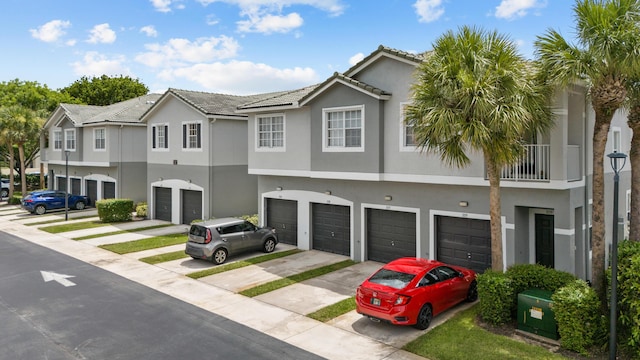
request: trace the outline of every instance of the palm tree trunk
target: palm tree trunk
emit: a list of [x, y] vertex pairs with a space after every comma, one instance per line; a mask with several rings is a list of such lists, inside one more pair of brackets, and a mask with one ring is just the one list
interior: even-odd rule
[[[609, 121], [597, 121], [594, 127], [593, 144], [593, 152], [592, 217], [592, 276], [591, 281], [603, 304], [607, 303], [604, 284], [606, 246], [605, 235], [605, 224], [604, 183], [604, 166], [603, 164], [605, 153], [608, 134], [612, 115], [607, 117]], [[607, 118], [606, 114], [596, 114], [596, 119], [603, 118]]]
[[21, 189], [23, 196], [27, 194], [27, 186], [25, 169], [24, 152], [24, 144], [19, 143], [18, 145], [19, 157], [20, 164], [21, 184]]
[[7, 144], [7, 145], [9, 149], [9, 177], [10, 183], [9, 190], [8, 199], [12, 199], [14, 191], [14, 167], [15, 163], [14, 154], [13, 144]]
[[631, 167], [631, 178], [637, 180], [631, 182], [631, 201], [630, 208], [629, 231], [629, 240], [634, 241], [640, 241], [640, 179], [640, 152], [640, 105], [632, 106], [628, 115], [628, 126], [632, 129], [633, 133], [629, 155], [629, 159]]
[[492, 270], [497, 271], [504, 271], [503, 264], [502, 232], [501, 215], [500, 179], [500, 169], [493, 159], [489, 156], [488, 152], [485, 152], [485, 157], [487, 165], [487, 170], [490, 186], [490, 218], [491, 240], [491, 252]]

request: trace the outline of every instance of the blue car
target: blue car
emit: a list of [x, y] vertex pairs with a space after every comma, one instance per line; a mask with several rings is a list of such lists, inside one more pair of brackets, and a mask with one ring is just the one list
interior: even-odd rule
[[68, 194], [64, 191], [48, 190], [36, 191], [30, 193], [22, 199], [22, 208], [32, 213], [39, 215], [45, 214], [47, 211], [57, 209], [65, 209], [65, 196], [68, 195], [68, 207], [72, 209], [83, 210], [89, 201], [87, 197], [82, 195], [78, 195]]

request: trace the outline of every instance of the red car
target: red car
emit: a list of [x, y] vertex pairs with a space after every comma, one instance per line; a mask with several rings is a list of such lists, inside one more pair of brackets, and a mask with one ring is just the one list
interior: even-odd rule
[[472, 270], [461, 267], [445, 264], [439, 261], [416, 258], [400, 258], [385, 265], [366, 280], [358, 287], [356, 295], [356, 305], [357, 312], [375, 321], [384, 321], [399, 325], [411, 325], [420, 330], [426, 329], [430, 324], [432, 317], [465, 300], [471, 302], [477, 300], [478, 295], [477, 290], [476, 273]]

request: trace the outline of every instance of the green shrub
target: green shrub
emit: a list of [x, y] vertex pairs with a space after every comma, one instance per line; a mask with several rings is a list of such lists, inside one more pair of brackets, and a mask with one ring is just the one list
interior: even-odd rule
[[117, 222], [130, 221], [132, 218], [133, 200], [129, 199], [105, 199], [96, 201], [96, 207], [98, 211], [98, 216], [102, 222]]
[[8, 199], [7, 202], [8, 204], [13, 205], [20, 205], [21, 203], [21, 196], [19, 195], [14, 195], [14, 196]]
[[617, 293], [618, 295], [620, 336], [619, 341], [633, 353], [634, 357], [640, 359], [640, 295], [640, 254], [640, 242], [626, 240], [619, 243], [618, 252], [618, 270], [617, 275], [618, 281]]
[[582, 280], [574, 280], [574, 281], [559, 289], [552, 295], [553, 309], [560, 336], [560, 342], [562, 347], [569, 350], [578, 352], [584, 355], [588, 355], [588, 349], [594, 345], [595, 337], [598, 332], [605, 324], [604, 318], [600, 314], [600, 301], [595, 291], [587, 283]]
[[512, 286], [515, 295], [510, 309], [512, 314], [515, 315], [517, 311], [517, 295], [525, 290], [535, 288], [554, 292], [560, 288], [577, 279], [573, 274], [553, 269], [537, 264], [517, 264], [508, 268], [506, 272], [507, 276], [512, 280]]
[[135, 208], [136, 214], [136, 216], [142, 218], [146, 218], [148, 215], [148, 206], [146, 202], [139, 202]]
[[480, 315], [484, 321], [493, 324], [503, 324], [509, 322], [511, 318], [511, 307], [513, 300], [517, 295], [513, 290], [512, 280], [505, 273], [489, 270], [477, 276], [478, 288], [478, 293], [480, 300]]
[[244, 220], [246, 220], [257, 226], [258, 226], [259, 222], [259, 219], [258, 214], [254, 214], [252, 215], [243, 215], [239, 217], [243, 219]]

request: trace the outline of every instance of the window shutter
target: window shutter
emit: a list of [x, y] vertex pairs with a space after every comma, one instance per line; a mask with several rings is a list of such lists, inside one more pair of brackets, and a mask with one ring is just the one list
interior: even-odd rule
[[156, 149], [156, 128], [154, 125], [152, 128], [152, 148]]
[[168, 143], [169, 145], [168, 134], [168, 125], [166, 125], [164, 126], [165, 132], [164, 131], [165, 137], [165, 142], [164, 146], [165, 148], [169, 148]]
[[197, 148], [201, 148], [201, 123], [197, 123]]
[[183, 149], [187, 148], [187, 125], [185, 124], [184, 123], [182, 127], [183, 133]]

